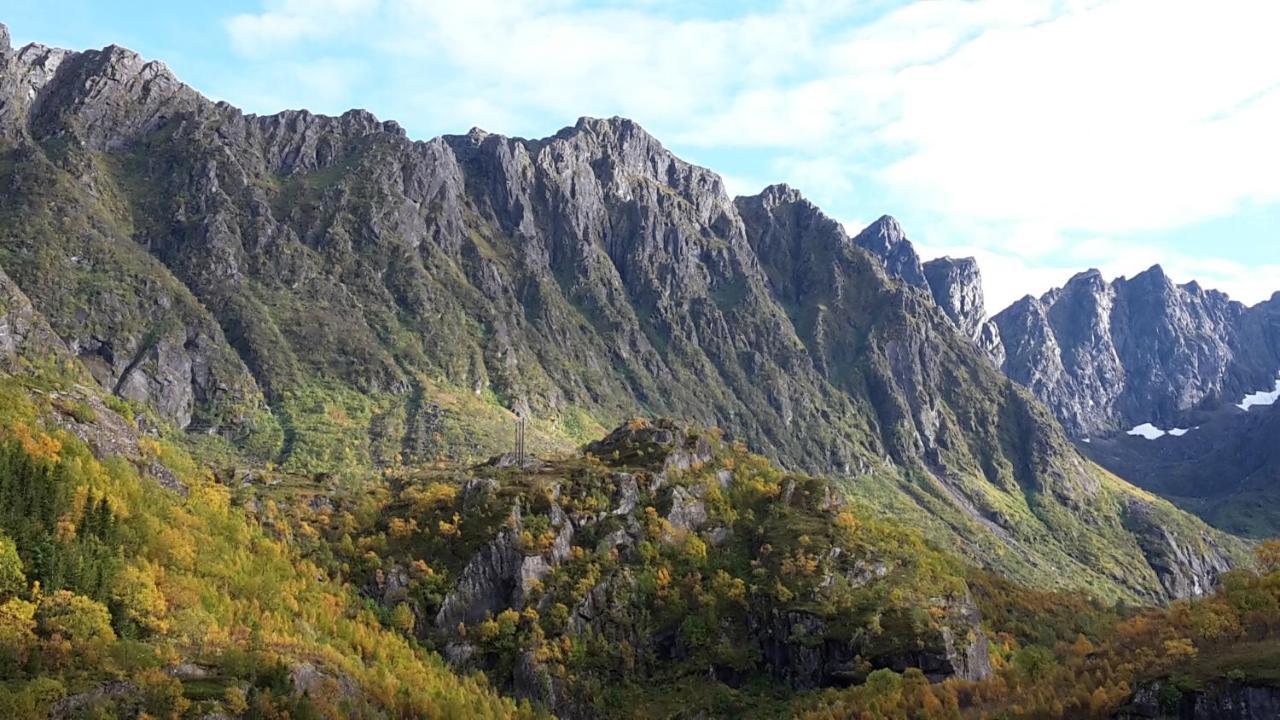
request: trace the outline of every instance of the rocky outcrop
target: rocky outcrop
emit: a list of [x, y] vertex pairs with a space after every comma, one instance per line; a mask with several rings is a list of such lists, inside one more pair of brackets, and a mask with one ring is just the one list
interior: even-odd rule
[[[908, 549], [895, 540], [824, 531], [862, 512], [845, 507], [840, 487], [819, 478], [769, 472], [761, 461], [709, 434], [669, 420], [634, 420], [594, 444], [593, 457], [548, 460], [535, 471], [479, 466], [482, 477], [465, 481], [450, 506], [434, 510], [468, 530], [459, 542], [476, 550], [433, 561], [435, 576], [448, 579], [435, 621], [416, 629], [423, 639], [440, 646], [447, 661], [461, 669], [482, 669], [511, 695], [540, 702], [562, 718], [596, 717], [600, 708], [583, 704], [577, 660], [547, 649], [579, 644], [617, 648], [617, 654], [589, 662], [622, 663], [630, 679], [708, 675], [731, 687], [770, 682], [802, 689], [860, 684], [873, 669], [920, 669], [930, 680], [986, 678], [992, 671], [986, 631], [962, 577], [947, 570], [918, 575], [925, 548]], [[402, 556], [373, 573], [364, 591], [387, 607], [406, 601], [418, 612], [431, 596], [402, 597], [402, 567], [413, 564], [413, 556]], [[489, 618], [508, 624], [546, 617], [535, 633], [496, 641]], [[699, 464], [672, 466], [669, 458], [702, 444]], [[691, 597], [716, 613], [669, 610]], [[495, 536], [478, 535], [487, 524]]]
[[859, 684], [869, 669], [887, 668], [899, 672], [918, 667], [931, 681], [937, 682], [953, 677], [968, 680], [981, 680], [992, 674], [988, 640], [980, 622], [980, 614], [967, 598], [940, 603], [939, 608], [947, 620], [922, 638], [913, 638], [910, 647], [895, 647], [892, 639], [878, 646], [873, 642], [853, 641], [833, 637], [828, 621], [816, 615], [800, 612], [777, 613], [757, 620], [761, 655], [776, 676], [799, 689], [808, 689]]
[[852, 239], [854, 243], [881, 259], [890, 274], [913, 286], [928, 289], [929, 286], [919, 257], [898, 221], [886, 214], [864, 229]]
[[1270, 389], [1280, 365], [1274, 316], [1268, 303], [1249, 309], [1218, 292], [1204, 290], [1197, 284], [1175, 285], [1158, 265], [1130, 279], [1121, 278], [1109, 283], [1095, 269], [1075, 276], [1064, 286], [1038, 298], [1026, 297], [994, 317], [1006, 352], [1004, 371], [1047, 403], [1070, 433], [1085, 437], [1129, 428], [1149, 422], [1161, 427], [1179, 427], [1195, 411], [1241, 397], [1259, 389]]
[[981, 277], [975, 258], [959, 258], [943, 257], [926, 262], [923, 266], [923, 272], [932, 296], [939, 306], [966, 336], [976, 339], [986, 319], [986, 312]]
[[1165, 681], [1145, 684], [1138, 689], [1128, 704], [1114, 716], [1116, 720], [1272, 720], [1280, 716], [1280, 688], [1227, 681], [1218, 682], [1203, 690], [1184, 689]]
[[620, 426], [603, 439], [588, 444], [584, 451], [610, 462], [625, 465], [634, 465], [667, 471], [688, 470], [712, 459], [712, 445], [704, 433], [691, 432], [689, 427], [667, 419], [652, 421], [637, 419]]
[[1212, 534], [1202, 533], [1197, 537], [1184, 534], [1180, 538], [1163, 526], [1151, 503], [1136, 499], [1128, 499], [1125, 511], [1125, 525], [1133, 534], [1148, 564], [1153, 568], [1168, 597], [1179, 598], [1199, 597], [1210, 593], [1217, 584], [1220, 575], [1232, 568], [1232, 562]]

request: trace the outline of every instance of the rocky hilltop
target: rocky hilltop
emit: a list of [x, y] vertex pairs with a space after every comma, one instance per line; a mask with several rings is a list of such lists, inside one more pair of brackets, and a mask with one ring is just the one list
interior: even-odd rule
[[[563, 718], [594, 718], [608, 713], [606, 692], [588, 681], [594, 673], [615, 672], [623, 683], [641, 686], [717, 682], [739, 687], [768, 683], [797, 690], [860, 684], [873, 671], [916, 669], [935, 682], [953, 677], [979, 682], [994, 673], [981, 614], [959, 569], [903, 529], [887, 526], [846, 504], [840, 492], [825, 480], [781, 473], [759, 458], [727, 446], [718, 435], [665, 420], [633, 420], [588, 446], [584, 457], [550, 461], [520, 470], [489, 462], [466, 473], [429, 473], [404, 484], [383, 509], [396, 531], [376, 570], [354, 557], [340, 559], [354, 567], [367, 594], [388, 608], [404, 605], [413, 614], [415, 632], [461, 670], [481, 669], [512, 694], [546, 705]], [[548, 631], [503, 638], [503, 623], [525, 626], [540, 619]], [[427, 562], [440, 592], [415, 593]], [[565, 655], [554, 636], [560, 633], [587, 650]], [[323, 528], [325, 517], [307, 517]]]
[[532, 416], [550, 436], [569, 440], [637, 414], [683, 418], [719, 427], [785, 466], [839, 476], [845, 488], [1012, 577], [1092, 589], [1108, 597], [1155, 600], [1202, 592], [1241, 554], [1239, 545], [1101, 471], [1076, 453], [1049, 412], [989, 362], [999, 344], [984, 326], [972, 263], [920, 263], [897, 222], [885, 217], [854, 238], [794, 190], [776, 185], [756, 196], [730, 199], [715, 172], [684, 162], [629, 119], [584, 119], [546, 139], [508, 138], [480, 130], [418, 142], [363, 110], [329, 118], [298, 110], [258, 117], [203, 98], [161, 65], [120, 47], [78, 52], [0, 46], [0, 264], [102, 386], [178, 428], [214, 436], [247, 456], [302, 472], [335, 472], [474, 453], [475, 417]]

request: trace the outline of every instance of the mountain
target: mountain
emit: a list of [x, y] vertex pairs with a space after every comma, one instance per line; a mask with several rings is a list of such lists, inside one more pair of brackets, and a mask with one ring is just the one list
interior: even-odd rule
[[888, 273], [912, 286], [927, 290], [935, 302], [963, 335], [970, 337], [997, 366], [1003, 364], [1004, 352], [997, 326], [987, 318], [981, 275], [977, 262], [973, 257], [963, 258], [941, 257], [922, 263], [919, 255], [896, 219], [889, 216], [883, 216], [854, 237], [854, 243], [880, 259]]
[[1280, 449], [1280, 405], [1256, 407], [1244, 412], [1233, 405], [1200, 416], [1196, 425], [1151, 439], [1138, 435], [1118, 434], [1092, 439], [1080, 448], [1093, 460], [1206, 520], [1212, 525], [1235, 534], [1255, 538], [1273, 537], [1280, 532]]
[[1187, 427], [1197, 412], [1240, 399], [1259, 390], [1272, 390], [1280, 370], [1280, 299], [1249, 308], [1216, 291], [1203, 289], [1195, 282], [1177, 286], [1158, 265], [1136, 276], [1107, 282], [1096, 269], [1076, 275], [1062, 288], [1052, 290], [1039, 298], [1025, 297], [994, 317], [1006, 350], [1005, 373], [1031, 390], [1050, 407], [1069, 432], [1080, 438], [1132, 428], [1149, 422], [1161, 428]]
[[1096, 462], [1142, 487], [1162, 495], [1228, 531], [1264, 538], [1280, 532], [1280, 519], [1270, 509], [1280, 488], [1280, 463], [1274, 450], [1280, 431], [1273, 403], [1280, 381], [1280, 295], [1249, 308], [1216, 291], [1203, 289], [1196, 283], [1174, 284], [1158, 265], [1137, 276], [1106, 282], [1096, 270], [1083, 273], [1039, 298], [1026, 297], [994, 317], [1008, 354], [1002, 367], [1008, 375], [1034, 392], [1076, 438], [1078, 447]]
[[[328, 118], [297, 110], [260, 118], [203, 98], [162, 66], [119, 47], [75, 53], [32, 45], [3, 51], [0, 112], [0, 263], [104, 388], [220, 448], [228, 462], [273, 462], [292, 472], [350, 475], [407, 461], [481, 456], [507, 444], [510, 411], [534, 418], [535, 449], [568, 451], [602, 428], [638, 414], [678, 417], [720, 427], [788, 468], [838, 475], [844, 487], [925, 528], [931, 537], [1013, 577], [1056, 586], [1087, 587], [1109, 597], [1152, 601], [1204, 592], [1241, 553], [1241, 546], [1082, 460], [1047, 412], [992, 365], [931, 292], [894, 279], [866, 243], [915, 272], [914, 253], [896, 223], [886, 218], [855, 239], [792, 189], [774, 185], [757, 196], [729, 199], [716, 173], [681, 161], [632, 121], [585, 119], [547, 139], [507, 138], [478, 130], [418, 143], [363, 110]], [[951, 310], [974, 311], [972, 291], [936, 294], [961, 299]]]
[[[546, 139], [509, 138], [480, 131], [419, 142], [361, 110], [330, 118], [296, 110], [260, 118], [203, 98], [162, 66], [119, 47], [77, 53], [30, 45], [16, 50], [0, 35], [0, 717], [813, 717], [1105, 717], [1174, 687], [1180, 702], [1272, 695], [1280, 547], [1242, 543], [1082, 457], [1045, 404], [999, 372], [997, 327], [987, 321], [972, 260], [921, 261], [897, 222], [886, 216], [855, 237], [789, 186], [729, 199], [715, 173], [682, 161], [630, 120], [586, 118]], [[517, 415], [533, 452], [506, 454]]]

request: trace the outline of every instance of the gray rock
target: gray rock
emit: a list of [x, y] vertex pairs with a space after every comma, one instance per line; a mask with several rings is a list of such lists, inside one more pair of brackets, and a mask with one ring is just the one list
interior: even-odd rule
[[1137, 689], [1129, 702], [1113, 717], [1117, 720], [1272, 720], [1280, 716], [1280, 688], [1233, 682], [1221, 682], [1200, 690], [1188, 690], [1169, 685], [1167, 681], [1159, 681], [1144, 684]]
[[888, 272], [913, 286], [928, 289], [928, 285], [920, 259], [898, 221], [892, 217], [887, 215], [880, 218], [863, 230], [853, 239], [854, 243], [882, 259]]
[[976, 341], [980, 336], [986, 317], [982, 280], [976, 260], [972, 257], [960, 258], [942, 257], [924, 263], [923, 272], [932, 295], [935, 301], [962, 333]]
[[140, 689], [132, 683], [124, 681], [114, 681], [106, 683], [87, 691], [70, 695], [59, 700], [53, 705], [49, 712], [49, 719], [54, 720], [69, 720], [80, 716], [81, 712], [104, 700], [113, 699], [131, 698], [137, 696]]
[[876, 648], [865, 646], [857, 639], [842, 642], [830, 639], [826, 622], [816, 615], [795, 611], [774, 613], [757, 627], [762, 658], [777, 677], [800, 689], [846, 685], [861, 681], [857, 662], [860, 658], [876, 668], [887, 668], [900, 672], [910, 667], [918, 668], [934, 682], [951, 677], [973, 680], [984, 679], [992, 673], [988, 642], [980, 624], [981, 616], [966, 596], [945, 602], [946, 620], [932, 635], [895, 647], [892, 639], [887, 639]]
[[634, 476], [629, 473], [614, 473], [610, 479], [616, 483], [612, 500], [614, 507], [610, 514], [617, 515], [628, 515], [636, 508], [639, 501], [639, 486]]
[[671, 508], [666, 518], [674, 529], [687, 532], [696, 530], [706, 523], [708, 518], [705, 503], [682, 486], [674, 486], [671, 492]]
[[435, 619], [435, 627], [442, 633], [453, 633], [460, 623], [473, 624], [515, 605], [515, 597], [520, 591], [525, 557], [519, 549], [515, 533], [505, 529], [498, 537], [484, 546], [466, 565], [456, 585], [443, 601]]
[[1053, 290], [1038, 298], [1026, 297], [994, 317], [1005, 348], [1004, 372], [1045, 401], [1070, 433], [1082, 438], [1127, 429], [1150, 421], [1160, 427], [1176, 427], [1200, 408], [1223, 402], [1236, 402], [1250, 392], [1271, 387], [1280, 368], [1280, 328], [1275, 323], [1271, 302], [1249, 309], [1216, 291], [1205, 291], [1197, 284], [1175, 285], [1158, 265], [1132, 278], [1107, 283], [1096, 269], [1076, 275], [1063, 288]]
[[1130, 498], [1125, 506], [1124, 525], [1134, 536], [1146, 560], [1158, 577], [1167, 597], [1176, 598], [1193, 598], [1209, 594], [1218, 583], [1219, 576], [1232, 568], [1231, 560], [1219, 546], [1216, 537], [1204, 532], [1198, 536], [1176, 535], [1161, 523], [1151, 503]]

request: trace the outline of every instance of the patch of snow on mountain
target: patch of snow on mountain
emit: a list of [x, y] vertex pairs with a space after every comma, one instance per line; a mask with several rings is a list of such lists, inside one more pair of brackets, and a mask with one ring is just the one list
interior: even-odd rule
[[1261, 391], [1248, 395], [1243, 398], [1242, 402], [1236, 405], [1242, 410], [1247, 411], [1254, 406], [1269, 406], [1275, 404], [1280, 398], [1280, 379], [1277, 378], [1274, 391]]
[[1187, 428], [1174, 428], [1170, 430], [1169, 429], [1168, 434], [1175, 437], [1180, 437], [1187, 434], [1191, 430]]
[[1164, 436], [1167, 433], [1150, 423], [1144, 423], [1133, 428], [1127, 432], [1128, 435], [1139, 436], [1149, 440], [1154, 440]]

